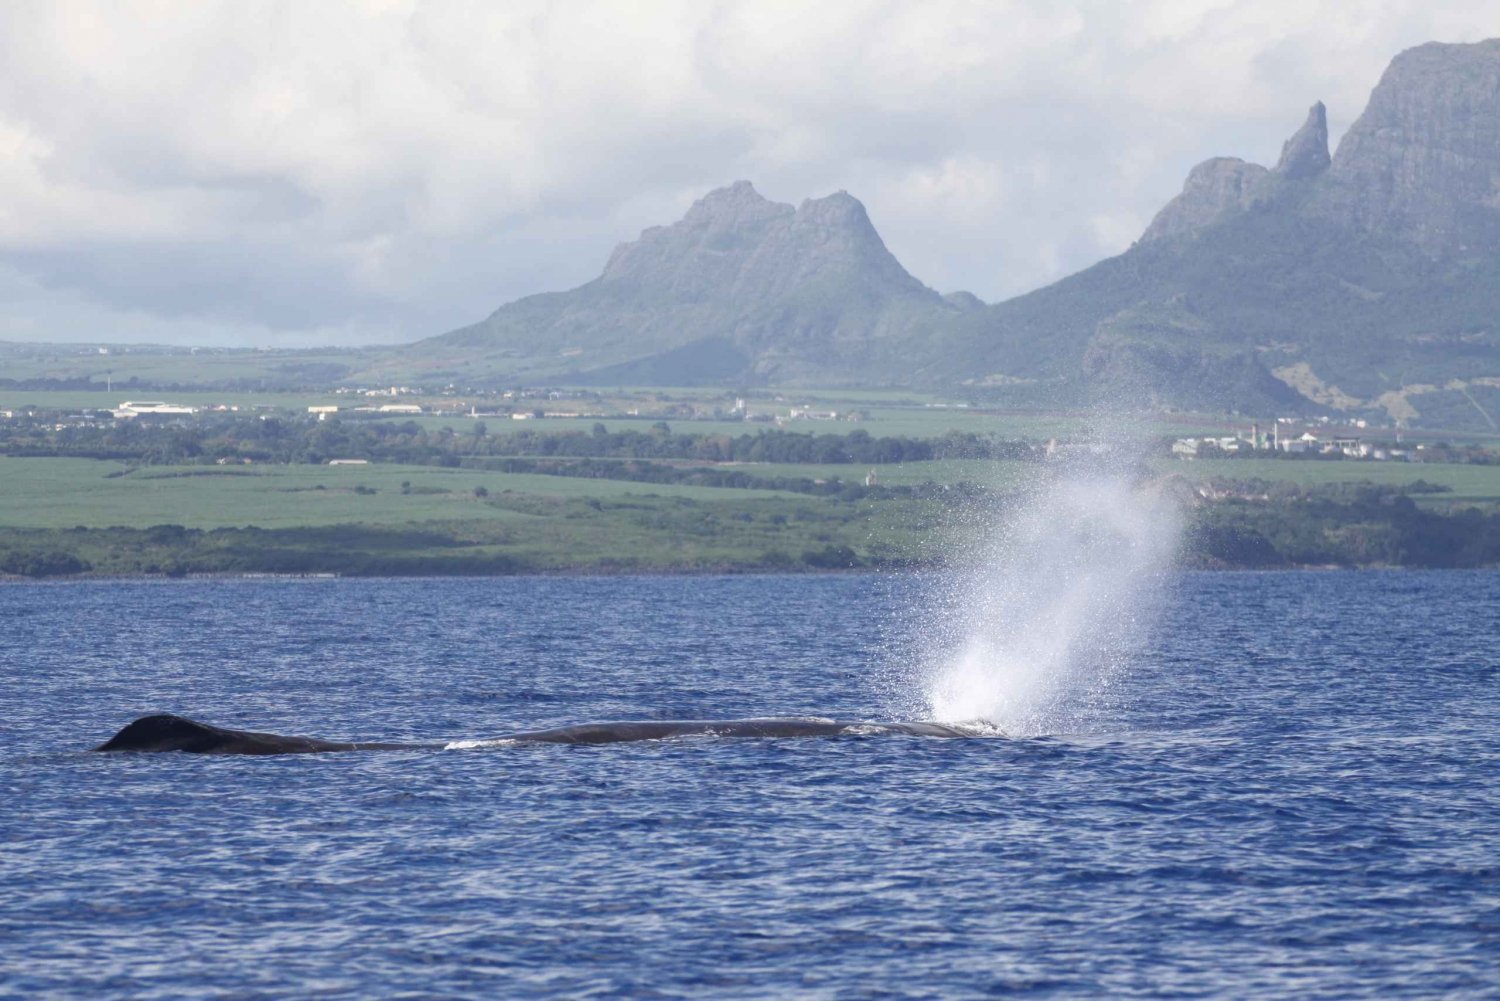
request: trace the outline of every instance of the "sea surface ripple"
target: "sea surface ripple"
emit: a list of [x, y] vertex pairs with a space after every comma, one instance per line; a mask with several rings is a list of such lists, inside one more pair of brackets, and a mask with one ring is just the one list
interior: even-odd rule
[[798, 715], [881, 718], [894, 704], [883, 634], [923, 600], [924, 580], [857, 576], [455, 580], [102, 582], [0, 585], [0, 997], [808, 997], [1496, 997], [1500, 989], [1500, 573], [1191, 574], [1177, 579], [1158, 628], [1079, 731], [1016, 740], [855, 737], [775, 740], [692, 738], [634, 744], [244, 758], [80, 753], [140, 713], [171, 710], [222, 725], [338, 738], [461, 739], [589, 720]]

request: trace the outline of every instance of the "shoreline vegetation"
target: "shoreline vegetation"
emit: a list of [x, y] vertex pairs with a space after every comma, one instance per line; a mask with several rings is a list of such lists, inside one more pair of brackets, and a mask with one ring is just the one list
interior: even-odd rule
[[[365, 530], [361, 548], [316, 543], [321, 530], [184, 530], [173, 524], [146, 529], [36, 530], [0, 533], [0, 579], [39, 579], [63, 577], [393, 577], [549, 575], [615, 575], [868, 572], [943, 569], [950, 561], [882, 558], [849, 546], [833, 544], [793, 553], [782, 550], [712, 554], [689, 551], [653, 559], [529, 552], [511, 553], [455, 538], [431, 535], [431, 549], [414, 551], [393, 532], [385, 538]], [[1500, 537], [1500, 520], [1493, 516], [1480, 526], [1489, 543], [1474, 540], [1464, 520], [1443, 518], [1445, 541], [1411, 546], [1390, 524], [1350, 523], [1335, 527], [1352, 544], [1344, 546], [1321, 544], [1316, 551], [1288, 554], [1258, 532], [1223, 531], [1217, 526], [1194, 526], [1177, 565], [1186, 570], [1475, 569], [1500, 567], [1494, 540]], [[337, 538], [365, 526], [333, 526], [329, 538]]]
[[[1073, 461], [1118, 463], [1079, 433], [1037, 432], [1039, 420], [1062, 427], [1067, 415], [985, 416], [955, 409], [950, 419], [927, 408], [885, 411], [872, 395], [870, 423], [827, 422], [805, 431], [742, 424], [733, 432], [637, 421], [612, 429], [601, 421], [552, 429], [548, 420], [494, 434], [478, 419], [319, 419], [291, 410], [201, 413], [162, 421], [79, 418], [39, 411], [0, 421], [0, 578], [183, 577], [204, 575], [489, 576], [521, 574], [808, 573], [942, 568], [996, 526], [1031, 486]], [[1179, 564], [1194, 569], [1500, 566], [1500, 458], [1489, 443], [1426, 442], [1411, 463], [1216, 450], [1194, 461], [1175, 460], [1170, 449], [1182, 417], [1146, 435], [1150, 447], [1134, 461], [1134, 476], [1174, 492], [1189, 511]], [[879, 424], [911, 428], [913, 412], [932, 422], [932, 433], [879, 434]]]
[[[140, 479], [86, 467], [117, 464], [73, 459], [74, 472], [105, 486], [105, 505], [138, 518], [175, 513], [206, 524], [0, 526], [0, 574], [19, 577], [240, 575], [475, 576], [546, 573], [617, 574], [664, 573], [811, 572], [941, 568], [973, 542], [980, 525], [995, 525], [1016, 495], [967, 483], [848, 494], [825, 482], [820, 493], [737, 488], [680, 487], [614, 480], [483, 472], [492, 487], [470, 485], [471, 471], [365, 467], [333, 474], [329, 467], [283, 467], [250, 475], [184, 476], [180, 466]], [[1500, 567], [1500, 512], [1464, 505], [1429, 507], [1446, 492], [1423, 480], [1396, 487], [1355, 481], [1297, 488], [1246, 481], [1212, 481], [1223, 495], [1208, 503], [1187, 482], [1168, 474], [1156, 480], [1181, 493], [1189, 510], [1179, 563], [1190, 569], [1258, 569], [1346, 567]], [[525, 492], [500, 484], [546, 480], [589, 489], [572, 495]], [[268, 519], [300, 517], [311, 524], [212, 524], [220, 517], [248, 516], [262, 503]], [[339, 520], [363, 504], [378, 523]], [[110, 488], [144, 488], [143, 494], [110, 502]], [[447, 506], [444, 518], [398, 519]], [[12, 465], [66, 460], [0, 460], [0, 476]], [[68, 515], [67, 501], [32, 515]], [[962, 517], [975, 509], [993, 511], [993, 517]]]

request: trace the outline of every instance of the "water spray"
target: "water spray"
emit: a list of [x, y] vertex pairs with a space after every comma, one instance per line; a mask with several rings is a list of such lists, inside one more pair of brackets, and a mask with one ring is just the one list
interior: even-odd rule
[[1006, 504], [975, 505], [964, 512], [973, 541], [955, 561], [942, 611], [921, 658], [926, 667], [919, 683], [929, 718], [943, 722], [984, 721], [1011, 735], [1026, 736], [1086, 728], [1156, 613], [1177, 548], [1182, 516], [1177, 501], [1141, 473], [1140, 453], [1115, 434], [1064, 448], [1039, 467], [1035, 481]]

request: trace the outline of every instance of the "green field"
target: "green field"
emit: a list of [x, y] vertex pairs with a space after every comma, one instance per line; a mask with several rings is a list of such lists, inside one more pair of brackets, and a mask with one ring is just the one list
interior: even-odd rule
[[[971, 494], [830, 496], [417, 466], [140, 466], [90, 459], [0, 457], [0, 574], [267, 572], [373, 574], [484, 574], [526, 571], [633, 571], [814, 570], [940, 562], [967, 549], [967, 534], [991, 522], [975, 516]], [[1273, 539], [1275, 552], [1246, 559], [1318, 564], [1391, 561], [1412, 552], [1421, 560], [1494, 561], [1491, 523], [1444, 512], [1451, 503], [1500, 503], [1500, 469], [1462, 465], [1232, 460], [1185, 463], [1162, 460], [1158, 471], [1194, 479], [1282, 478], [1308, 487], [1365, 480], [1398, 485], [1419, 479], [1452, 487], [1454, 492], [1418, 497], [1442, 524], [1391, 520], [1396, 510], [1375, 500], [1336, 510], [1297, 501], [1214, 504], [1197, 512], [1220, 532], [1188, 559], [1234, 562], [1244, 537]], [[1021, 485], [1062, 467], [1035, 464], [947, 461], [883, 467], [883, 483], [969, 481], [999, 489]], [[760, 475], [861, 477], [859, 466], [745, 465]]]
[[[1090, 415], [1080, 413], [991, 412], [935, 395], [895, 390], [822, 390], [745, 396], [748, 414], [785, 418], [793, 408], [861, 414], [861, 420], [787, 420], [780, 425], [765, 421], [699, 419], [666, 412], [674, 407], [729, 411], [738, 397], [719, 389], [676, 390], [636, 389], [603, 392], [591, 399], [502, 399], [491, 396], [411, 395], [397, 399], [334, 393], [338, 380], [329, 380], [327, 391], [277, 391], [276, 366], [291, 365], [281, 353], [238, 352], [226, 354], [127, 355], [140, 378], [188, 385], [217, 379], [266, 380], [266, 390], [165, 390], [130, 387], [118, 371], [112, 390], [37, 390], [0, 386], [0, 410], [40, 409], [66, 411], [115, 408], [125, 400], [159, 399], [204, 408], [272, 409], [303, 415], [309, 406], [374, 407], [393, 402], [422, 404], [430, 413], [417, 417], [394, 416], [384, 419], [411, 420], [430, 432], [446, 427], [465, 434], [474, 426], [468, 409], [503, 411], [499, 416], [480, 417], [492, 434], [525, 429], [537, 433], [588, 432], [599, 421], [612, 431], [645, 430], [663, 420], [677, 433], [743, 435], [775, 428], [802, 434], [847, 434], [859, 429], [877, 437], [934, 438], [955, 431], [1037, 441], [1074, 436], [1090, 426]], [[0, 375], [6, 378], [89, 377], [101, 383], [114, 357], [66, 356], [51, 368], [34, 358], [18, 360], [0, 354]], [[1241, 426], [1212, 417], [1169, 415], [1133, 420], [1140, 431], [1154, 435], [1222, 434]], [[510, 410], [528, 414], [537, 409], [547, 413], [588, 412], [588, 417], [511, 420]], [[438, 408], [460, 413], [432, 416]]]
[[[0, 526], [29, 528], [126, 527], [178, 524], [193, 528], [253, 526], [273, 528], [343, 524], [392, 525], [515, 518], [514, 512], [492, 502], [511, 494], [567, 500], [615, 500], [638, 497], [718, 502], [773, 498], [805, 500], [787, 492], [638, 483], [629, 481], [380, 464], [360, 466], [151, 466], [132, 469], [124, 463], [84, 459], [0, 458]], [[1155, 468], [1193, 481], [1266, 479], [1308, 486], [1361, 482], [1397, 486], [1419, 480], [1449, 487], [1451, 492], [1424, 496], [1428, 502], [1500, 504], [1500, 466], [1440, 464], [1253, 460], [1160, 461]], [[875, 466], [878, 483], [888, 486], [967, 482], [1005, 492], [1032, 483], [1045, 467], [1018, 461], [948, 460]], [[761, 477], [800, 477], [860, 483], [870, 468], [862, 465], [743, 464], [728, 466]], [[482, 486], [488, 498], [474, 494]]]
[[354, 574], [455, 574], [561, 570], [618, 572], [631, 570], [836, 569], [933, 558], [953, 548], [941, 506], [931, 501], [857, 502], [764, 490], [720, 489], [408, 466], [140, 467], [99, 460], [0, 458], [0, 572], [38, 576], [60, 573], [332, 572]]
[[[132, 461], [0, 456], [0, 574], [263, 572], [377, 574], [449, 574], [536, 571], [822, 570], [937, 563], [966, 547], [962, 533], [990, 520], [973, 516], [973, 505], [992, 503], [967, 491], [902, 490], [924, 484], [971, 484], [1005, 496], [1074, 464], [952, 459], [885, 464], [728, 463], [715, 468], [796, 487], [799, 479], [861, 485], [872, 470], [880, 490], [814, 489], [809, 492], [647, 483], [608, 476], [689, 480], [710, 463], [661, 458], [672, 470], [641, 468], [642, 459], [545, 457], [536, 443], [504, 436], [629, 431], [660, 436], [663, 421], [673, 436], [848, 435], [934, 440], [956, 431], [1007, 441], [1085, 441], [1094, 422], [1087, 413], [987, 412], [954, 399], [897, 391], [820, 391], [744, 394], [750, 414], [786, 414], [792, 407], [860, 413], [861, 420], [763, 422], [692, 419], [685, 411], [729, 410], [737, 396], [720, 390], [617, 390], [576, 399], [502, 399], [495, 395], [400, 397], [431, 408], [598, 413], [602, 416], [514, 420], [505, 415], [344, 416], [325, 425], [309, 420], [307, 406], [378, 406], [392, 399], [325, 392], [176, 392], [117, 387], [112, 392], [0, 390], [0, 411], [31, 406], [62, 411], [116, 406], [125, 399], [162, 399], [201, 407], [238, 406], [240, 419], [102, 428], [45, 414], [0, 424], [6, 450], [21, 456], [131, 455]], [[1284, 489], [1237, 491], [1195, 508], [1194, 565], [1491, 565], [1500, 557], [1500, 514], [1460, 510], [1467, 506], [1500, 511], [1500, 466], [1257, 458], [1178, 461], [1165, 456], [1171, 438], [1247, 431], [1249, 421], [1175, 414], [1108, 422], [1104, 430], [1151, 448], [1151, 473], [1194, 481], [1263, 481], [1316, 489], [1363, 482], [1394, 489], [1420, 480], [1449, 489], [1402, 498], [1366, 491], [1326, 490], [1311, 497]], [[786, 449], [780, 440], [749, 455], [840, 454], [809, 437]], [[312, 362], [242, 353], [219, 358], [223, 375], [236, 366]], [[572, 476], [451, 468], [464, 462], [579, 473]], [[642, 443], [630, 437], [590, 445], [606, 455], [625, 455]], [[657, 442], [644, 451], [685, 456], [699, 450], [680, 440], [681, 449]], [[344, 454], [377, 459], [366, 465], [315, 464]], [[207, 465], [216, 457], [244, 455], [257, 464]], [[1484, 459], [1482, 452], [1428, 450], [1427, 454]], [[0, 349], [0, 378], [19, 375]], [[180, 353], [156, 359], [162, 366], [190, 364]], [[270, 426], [252, 416], [268, 410], [283, 418]], [[892, 447], [863, 454], [915, 454]]]
[[[82, 459], [0, 458], [0, 527], [46, 528], [97, 527], [144, 527], [172, 523], [191, 528], [254, 526], [273, 528], [343, 524], [402, 525], [418, 522], [463, 521], [515, 518], [515, 512], [496, 505], [507, 493], [563, 499], [619, 499], [642, 495], [698, 501], [798, 496], [771, 491], [737, 490], [399, 465], [335, 466], [151, 466], [131, 470], [123, 463]], [[488, 490], [488, 498], [475, 497], [476, 486]], [[355, 492], [362, 487], [375, 493]]]
[[955, 459], [886, 464], [853, 464], [728, 463], [715, 467], [739, 470], [758, 477], [802, 477], [818, 480], [840, 480], [846, 483], [864, 484], [866, 475], [874, 471], [876, 484], [883, 486], [911, 486], [925, 483], [952, 484], [963, 482], [1000, 491], [1010, 490], [1033, 483], [1043, 468], [1036, 463], [1016, 460], [973, 460]]

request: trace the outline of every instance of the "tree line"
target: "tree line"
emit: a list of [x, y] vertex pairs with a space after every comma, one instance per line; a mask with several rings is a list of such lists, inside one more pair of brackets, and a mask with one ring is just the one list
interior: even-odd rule
[[88, 457], [151, 464], [187, 464], [239, 461], [288, 464], [319, 463], [338, 458], [411, 464], [460, 466], [466, 459], [505, 457], [571, 458], [840, 465], [877, 465], [956, 458], [1040, 459], [1042, 450], [1029, 442], [954, 430], [936, 439], [872, 435], [862, 428], [846, 434], [792, 432], [768, 429], [739, 434], [675, 433], [662, 422], [647, 430], [610, 431], [600, 422], [590, 432], [521, 430], [491, 435], [482, 421], [463, 433], [447, 428], [428, 430], [414, 421], [316, 421], [279, 417], [205, 415], [191, 423], [157, 425], [136, 420], [100, 426], [57, 426], [41, 421], [0, 425], [0, 452], [22, 456]]

